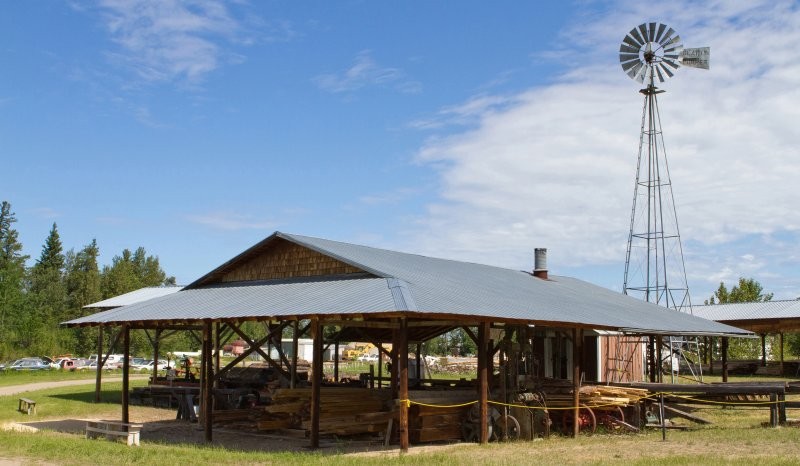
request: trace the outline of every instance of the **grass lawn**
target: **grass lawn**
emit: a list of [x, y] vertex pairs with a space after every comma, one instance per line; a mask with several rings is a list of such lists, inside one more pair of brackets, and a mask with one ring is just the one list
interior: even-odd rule
[[[554, 436], [549, 439], [531, 442], [495, 443], [483, 446], [470, 444], [412, 446], [409, 454], [399, 455], [397, 450], [343, 454], [347, 442], [315, 452], [307, 450], [280, 453], [250, 452], [191, 444], [169, 444], [153, 442], [143, 438], [141, 447], [127, 447], [123, 443], [84, 439], [81, 435], [46, 431], [31, 433], [0, 430], [0, 464], [5, 460], [36, 464], [156, 464], [163, 465], [212, 464], [296, 464], [355, 465], [418, 464], [450, 465], [471, 464], [483, 465], [550, 464], [662, 464], [666, 465], [703, 464], [800, 464], [800, 427], [765, 428], [760, 425], [770, 418], [766, 408], [727, 408], [709, 406], [700, 408], [695, 414], [714, 422], [706, 426], [693, 425], [690, 431], [668, 431], [666, 441], [662, 441], [660, 431], [650, 431], [640, 434], [582, 436], [577, 439]], [[93, 386], [65, 387], [26, 393], [38, 403], [38, 415], [29, 416], [16, 412], [18, 396], [0, 397], [0, 424], [11, 422], [20, 423], [62, 418], [106, 417], [119, 418], [120, 382], [104, 384], [103, 403], [93, 404]], [[800, 410], [789, 410], [789, 419], [800, 417]], [[132, 385], [142, 385], [146, 381], [133, 381]]]

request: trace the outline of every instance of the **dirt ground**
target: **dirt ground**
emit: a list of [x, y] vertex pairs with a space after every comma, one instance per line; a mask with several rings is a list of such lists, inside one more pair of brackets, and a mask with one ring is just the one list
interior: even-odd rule
[[[147, 442], [194, 444], [204, 444], [204, 434], [201, 424], [176, 420], [176, 410], [137, 406], [130, 406], [130, 422], [143, 424], [140, 440]], [[235, 450], [276, 452], [283, 451], [309, 451], [310, 440], [305, 438], [220, 428], [214, 428], [213, 433], [213, 445]], [[383, 440], [374, 437], [368, 438], [342, 440], [323, 436], [320, 440], [320, 452], [378, 455], [385, 454], [397, 454], [400, 449], [396, 446], [384, 447]], [[21, 423], [8, 423], [0, 425], [0, 429], [33, 432], [40, 430], [48, 430], [78, 436], [85, 435], [86, 420], [98, 420], [98, 418], [75, 419], [71, 418], [50, 418], [41, 421]], [[29, 391], [68, 386], [94, 384], [94, 379], [46, 382], [16, 386], [0, 387], [0, 396], [17, 394]], [[103, 378], [103, 382], [120, 382], [121, 378]], [[18, 463], [3, 463], [11, 460], [0, 457], [0, 466]], [[429, 451], [427, 447], [414, 447], [415, 451]], [[117, 420], [120, 418], [106, 418], [106, 420]]]
[[[204, 444], [204, 433], [201, 424], [177, 420], [175, 410], [136, 406], [130, 408], [130, 422], [143, 424], [141, 435], [141, 442]], [[309, 451], [310, 440], [306, 438], [251, 432], [221, 428], [214, 428], [212, 445], [234, 450], [275, 452], [284, 451]], [[15, 423], [6, 423], [0, 427], [5, 430], [12, 430], [32, 432], [40, 430], [47, 430], [79, 436], [84, 436], [86, 421], [91, 419], [53, 418], [35, 422]], [[322, 437], [320, 443], [320, 452], [340, 453], [379, 452], [398, 452], [397, 446], [384, 447], [382, 439], [368, 438], [345, 440]]]

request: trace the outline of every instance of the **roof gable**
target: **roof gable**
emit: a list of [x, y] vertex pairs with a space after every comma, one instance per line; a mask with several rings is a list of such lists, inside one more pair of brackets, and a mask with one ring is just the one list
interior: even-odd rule
[[223, 283], [257, 281], [325, 276], [335, 276], [370, 273], [361, 268], [321, 252], [289, 240], [276, 233], [202, 277], [187, 287], [188, 289]]

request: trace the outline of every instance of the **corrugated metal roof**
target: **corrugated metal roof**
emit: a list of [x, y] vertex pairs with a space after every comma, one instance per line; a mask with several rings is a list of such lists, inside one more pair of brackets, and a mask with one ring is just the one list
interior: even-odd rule
[[136, 290], [114, 297], [84, 306], [84, 308], [114, 308], [137, 303], [155, 298], [172, 294], [184, 289], [180, 286], [163, 286], [161, 287], [147, 287]]
[[68, 322], [68, 325], [130, 321], [266, 317], [319, 314], [373, 313], [399, 311], [484, 317], [499, 320], [519, 320], [573, 325], [577, 324], [625, 331], [680, 334], [699, 333], [712, 334], [749, 332], [654, 305], [577, 279], [551, 275], [549, 280], [534, 278], [529, 273], [485, 265], [434, 258], [304, 236], [278, 233], [269, 238], [283, 238], [355, 266], [381, 278], [333, 279], [322, 278], [191, 287], [173, 295]]
[[800, 318], [800, 300], [785, 301], [777, 301], [719, 304], [694, 306], [693, 311], [695, 315], [711, 320], [722, 321], [759, 320], [767, 319]]

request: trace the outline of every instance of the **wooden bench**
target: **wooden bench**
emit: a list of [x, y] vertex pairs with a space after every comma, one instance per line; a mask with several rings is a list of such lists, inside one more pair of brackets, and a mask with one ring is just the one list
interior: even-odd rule
[[140, 431], [143, 426], [139, 424], [126, 423], [114, 421], [106, 421], [88, 420], [86, 427], [86, 438], [95, 438], [101, 435], [112, 441], [117, 437], [126, 438], [127, 446], [136, 445], [140, 445]]
[[29, 414], [36, 414], [36, 401], [26, 398], [19, 398], [19, 402], [18, 411]]

